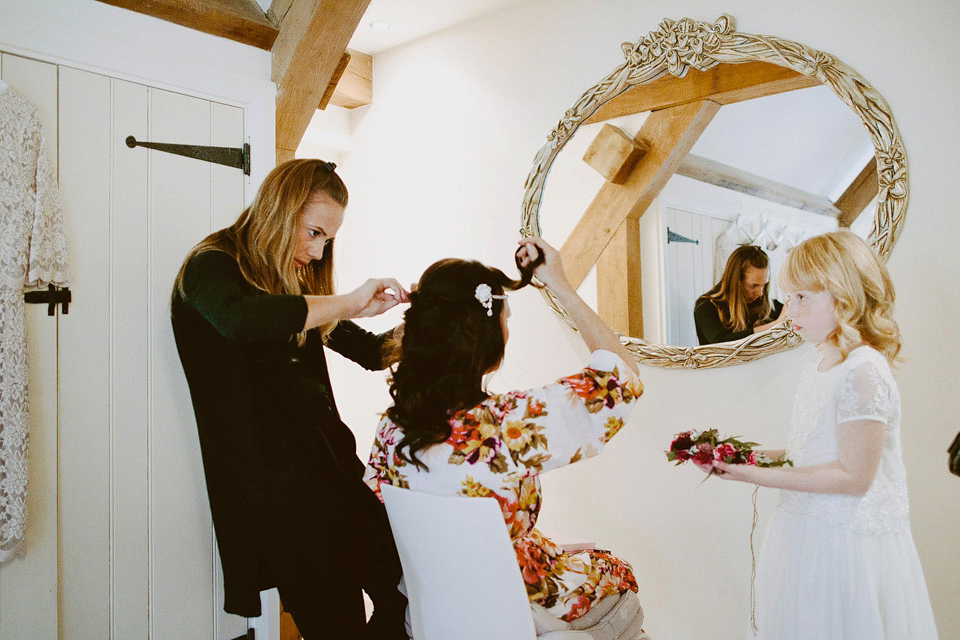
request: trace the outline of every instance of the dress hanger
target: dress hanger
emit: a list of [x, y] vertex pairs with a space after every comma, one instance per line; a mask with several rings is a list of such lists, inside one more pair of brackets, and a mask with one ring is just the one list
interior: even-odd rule
[[724, 236], [729, 236], [735, 232], [739, 232], [739, 237], [736, 241], [737, 244], [743, 245], [753, 243], [753, 235], [744, 223], [743, 214], [738, 212], [735, 218], [723, 233]]
[[790, 242], [787, 237], [788, 231], [790, 228], [789, 224], [784, 224], [779, 230], [774, 240], [774, 242], [778, 248], [788, 249], [795, 245], [790, 245]]
[[768, 251], [775, 251], [778, 245], [772, 234], [770, 227], [773, 222], [771, 218], [766, 218], [763, 222], [762, 228], [759, 234], [754, 238], [753, 243]]

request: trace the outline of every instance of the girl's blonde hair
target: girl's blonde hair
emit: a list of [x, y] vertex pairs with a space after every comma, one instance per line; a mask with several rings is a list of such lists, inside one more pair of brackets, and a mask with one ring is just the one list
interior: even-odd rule
[[728, 330], [741, 331], [769, 318], [771, 314], [771, 306], [769, 298], [769, 282], [765, 284], [759, 303], [751, 307], [743, 283], [748, 268], [762, 269], [766, 270], [769, 266], [769, 257], [759, 246], [747, 245], [736, 248], [728, 258], [721, 280], [703, 296], [712, 301], [717, 309], [721, 323]]
[[895, 297], [894, 287], [886, 267], [863, 239], [849, 231], [841, 230], [813, 237], [790, 250], [779, 276], [780, 288], [786, 290], [828, 291], [835, 300], [835, 311], [838, 328], [826, 340], [838, 348], [843, 359], [858, 345], [865, 343], [880, 351], [891, 363], [896, 359], [901, 347], [900, 330], [892, 316]]
[[[197, 254], [213, 250], [222, 251], [235, 258], [245, 280], [253, 286], [269, 294], [330, 295], [334, 293], [333, 272], [334, 240], [330, 241], [320, 260], [315, 260], [300, 269], [296, 269], [295, 258], [303, 208], [313, 197], [323, 194], [345, 208], [348, 201], [347, 189], [335, 170], [335, 164], [316, 159], [296, 159], [278, 165], [267, 175], [250, 206], [245, 209], [234, 224], [210, 235], [195, 246], [187, 256], [175, 281], [175, 290], [183, 296], [183, 275], [186, 264]], [[325, 336], [334, 328], [335, 322], [320, 328]], [[301, 344], [305, 339], [305, 333], [297, 337]]]

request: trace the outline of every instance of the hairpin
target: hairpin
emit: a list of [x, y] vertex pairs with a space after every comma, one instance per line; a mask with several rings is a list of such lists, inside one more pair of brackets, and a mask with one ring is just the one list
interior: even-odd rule
[[492, 316], [492, 301], [494, 298], [501, 299], [506, 299], [507, 295], [499, 295], [493, 294], [490, 286], [486, 283], [482, 283], [476, 286], [475, 297], [486, 310], [488, 316]]
[[326, 170], [333, 173], [337, 166], [334, 162], [324, 161], [323, 165]]

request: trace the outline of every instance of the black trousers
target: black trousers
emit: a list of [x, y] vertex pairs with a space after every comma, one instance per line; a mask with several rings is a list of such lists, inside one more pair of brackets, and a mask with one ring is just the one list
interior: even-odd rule
[[[339, 639], [378, 640], [409, 640], [403, 627], [407, 601], [397, 588], [402, 572], [395, 545], [383, 505], [365, 485], [358, 483], [352, 503], [356, 508], [342, 543], [322, 553], [303, 554], [289, 548], [270, 555], [273, 561], [283, 565], [273, 575], [284, 609], [290, 613], [305, 640]], [[374, 605], [374, 613], [366, 623], [362, 591], [367, 593]]]

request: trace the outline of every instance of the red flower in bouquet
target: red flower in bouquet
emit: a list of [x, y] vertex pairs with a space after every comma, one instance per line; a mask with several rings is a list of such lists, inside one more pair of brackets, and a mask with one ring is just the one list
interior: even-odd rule
[[670, 448], [666, 453], [668, 460], [674, 462], [678, 465], [689, 460], [705, 465], [711, 464], [715, 460], [731, 464], [744, 464], [763, 467], [777, 467], [786, 464], [793, 465], [792, 461], [785, 459], [772, 460], [760, 453], [753, 451], [758, 443], [741, 441], [734, 437], [720, 438], [716, 429], [711, 429], [700, 432], [695, 430], [687, 431], [677, 434], [671, 444]]

